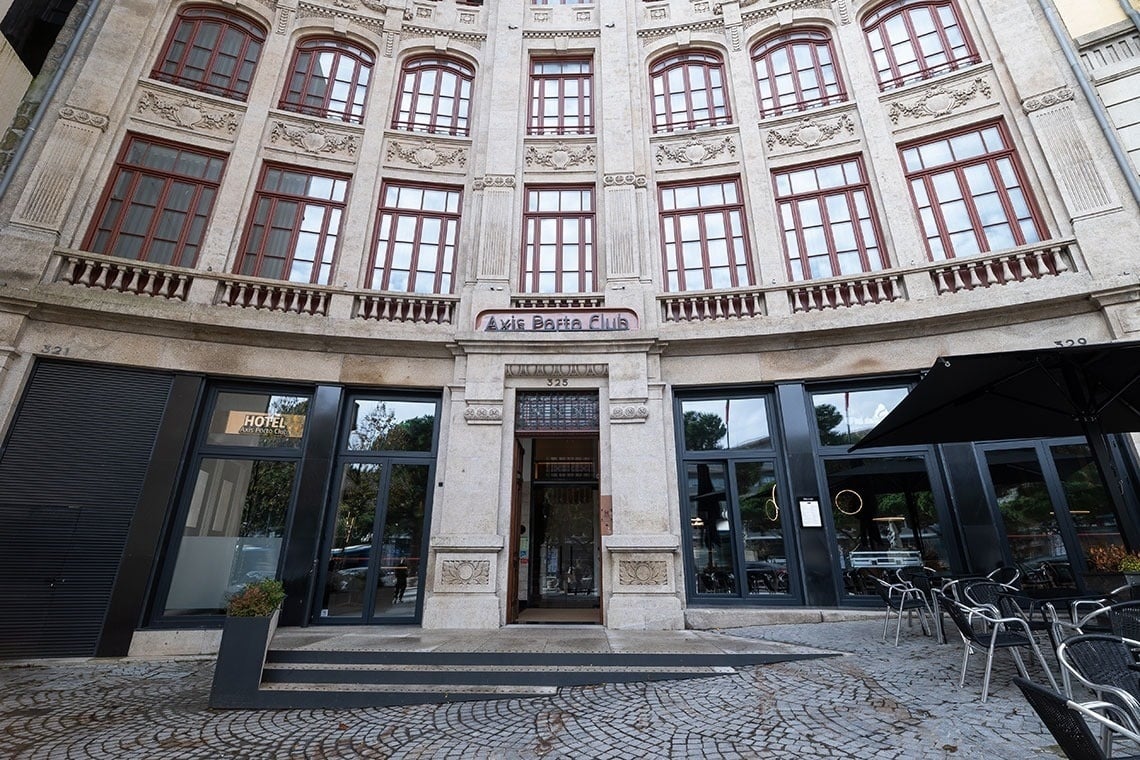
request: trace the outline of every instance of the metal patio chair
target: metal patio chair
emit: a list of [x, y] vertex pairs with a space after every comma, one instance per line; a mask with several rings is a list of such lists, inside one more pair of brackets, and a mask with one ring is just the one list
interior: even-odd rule
[[891, 583], [868, 572], [867, 579], [886, 604], [882, 641], [886, 642], [888, 625], [892, 613], [897, 617], [895, 643], [898, 647], [902, 620], [905, 614], [908, 618], [917, 611], [923, 632], [929, 636], [930, 631], [927, 626], [926, 617], [928, 613], [933, 622], [934, 616], [926, 597], [920, 590], [912, 585], [901, 583]]
[[1015, 588], [1019, 587], [1019, 582], [1021, 575], [1021, 571], [1017, 567], [1009, 566], [1002, 566], [996, 568], [987, 574], [986, 578], [991, 581]]
[[997, 649], [1008, 649], [1022, 677], [1028, 678], [1028, 673], [1019, 650], [1024, 647], [1031, 650], [1053, 688], [1057, 688], [1056, 682], [1032, 633], [1024, 619], [1020, 617], [1000, 617], [989, 607], [970, 608], [942, 594], [939, 605], [948, 613], [958, 629], [964, 644], [963, 658], [960, 675], [959, 688], [963, 688], [970, 654], [977, 650], [987, 652], [982, 691], [982, 703], [987, 699], [994, 654]]
[[1057, 658], [1062, 668], [1072, 677], [1095, 693], [1099, 700], [1116, 705], [1127, 718], [1127, 724], [1131, 730], [1140, 732], [1140, 674], [1134, 652], [1140, 646], [1140, 642], [1108, 634], [1080, 634], [1066, 639], [1057, 648]]
[[[1140, 735], [1110, 717], [1118, 715], [1116, 706], [1104, 702], [1078, 703], [1067, 699], [1063, 695], [1020, 677], [1014, 677], [1014, 682], [1070, 760], [1107, 760], [1108, 755], [1085, 720], [1090, 719], [1103, 731], [1107, 731], [1109, 739], [1118, 736], [1140, 744]], [[1140, 755], [1116, 756], [1116, 760], [1140, 760]]]

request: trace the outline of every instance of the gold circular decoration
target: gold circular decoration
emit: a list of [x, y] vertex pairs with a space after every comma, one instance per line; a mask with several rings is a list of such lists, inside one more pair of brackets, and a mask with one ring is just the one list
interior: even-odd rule
[[776, 498], [776, 487], [774, 484], [770, 493], [770, 498], [764, 502], [764, 517], [773, 523], [779, 521], [780, 511]]
[[[863, 507], [863, 499], [856, 491], [849, 489], [843, 489], [836, 494], [834, 500], [835, 506], [838, 511], [845, 515], [852, 516], [859, 514]], [[847, 493], [852, 494], [857, 501], [857, 505], [854, 510], [850, 511], [843, 508], [840, 503], [840, 497]]]

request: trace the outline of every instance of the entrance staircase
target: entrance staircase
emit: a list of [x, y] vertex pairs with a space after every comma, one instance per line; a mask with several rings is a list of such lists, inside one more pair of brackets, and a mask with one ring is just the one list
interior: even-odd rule
[[306, 709], [372, 707], [480, 700], [531, 698], [553, 695], [561, 688], [615, 683], [696, 678], [732, 674], [739, 668], [831, 655], [817, 650], [697, 631], [647, 632], [608, 632], [600, 626], [529, 626], [506, 627], [497, 631], [428, 631], [413, 628], [404, 634], [376, 633], [376, 628], [313, 633], [314, 629], [282, 629], [274, 638], [257, 681], [220, 698], [216, 688], [211, 700], [213, 707], [249, 709]]

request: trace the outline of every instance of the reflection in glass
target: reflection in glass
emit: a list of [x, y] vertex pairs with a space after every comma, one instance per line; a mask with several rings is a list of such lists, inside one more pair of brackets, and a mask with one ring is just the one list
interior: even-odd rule
[[233, 446], [250, 446], [266, 448], [299, 448], [304, 431], [308, 408], [309, 398], [304, 396], [287, 396], [268, 394], [221, 392], [217, 397], [211, 417], [207, 438], [207, 444]]
[[366, 593], [370, 586], [369, 573], [371, 557], [373, 529], [382, 469], [379, 464], [350, 463], [344, 466], [341, 481], [332, 548], [326, 574], [324, 602], [322, 608], [331, 617], [361, 617], [364, 609]]
[[349, 434], [348, 449], [356, 451], [431, 451], [432, 447], [436, 409], [435, 403], [371, 399], [361, 399], [354, 403], [352, 428]]
[[1035, 585], [1073, 587], [1075, 582], [1060, 528], [1036, 452], [1032, 449], [1012, 449], [986, 452], [986, 461], [1007, 536], [1007, 542], [1015, 564], [1021, 569], [1023, 583]]
[[689, 463], [686, 468], [688, 515], [691, 531], [691, 550], [698, 593], [734, 595], [738, 593], [733, 564], [733, 540], [726, 499], [726, 467], [722, 462], [712, 463]]
[[774, 466], [771, 461], [734, 462], [734, 471], [744, 537], [746, 582], [748, 595], [786, 594], [789, 590], [787, 562], [782, 525], [784, 513], [776, 487]]
[[1078, 541], [1087, 566], [1089, 566], [1089, 550], [1094, 547], [1115, 546], [1124, 546], [1117, 517], [1089, 449], [1086, 444], [1058, 446], [1051, 449], [1055, 465], [1058, 471], [1070, 514], [1074, 524]]
[[[919, 456], [905, 457], [828, 459], [825, 464], [835, 534], [844, 575], [845, 590], [849, 594], [876, 594], [875, 589], [865, 586], [861, 570], [870, 566], [880, 566], [876, 554], [884, 552], [910, 552], [917, 563], [940, 570], [948, 567], [946, 549], [924, 458]], [[895, 554], [891, 562], [903, 556]]]
[[682, 404], [685, 440], [686, 451], [770, 448], [772, 443], [768, 419], [766, 399], [762, 398], [734, 398], [709, 400], [685, 400]]
[[166, 615], [217, 614], [224, 612], [227, 596], [248, 582], [276, 576], [286, 516], [293, 488], [295, 462], [217, 459], [204, 459], [200, 464], [164, 610]]
[[429, 465], [424, 464], [392, 464], [388, 489], [385, 519], [381, 536], [376, 594], [373, 603], [373, 616], [412, 616], [417, 608], [421, 561], [421, 542], [428, 488]]
[[850, 445], [860, 440], [891, 411], [909, 393], [907, 388], [880, 389], [830, 393], [817, 393], [812, 396], [821, 445]]

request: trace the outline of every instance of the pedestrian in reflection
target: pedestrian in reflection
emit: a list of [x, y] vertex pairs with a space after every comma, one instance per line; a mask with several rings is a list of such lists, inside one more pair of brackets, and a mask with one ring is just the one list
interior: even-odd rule
[[399, 603], [403, 601], [404, 594], [406, 590], [409, 570], [405, 560], [401, 558], [398, 564], [394, 569], [395, 582], [394, 595], [394, 602]]

